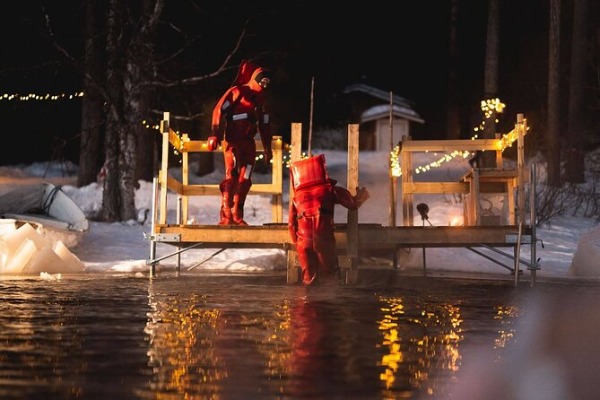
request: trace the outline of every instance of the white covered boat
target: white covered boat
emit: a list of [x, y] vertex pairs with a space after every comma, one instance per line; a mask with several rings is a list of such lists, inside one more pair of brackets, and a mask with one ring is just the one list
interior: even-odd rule
[[28, 223], [39, 233], [53, 242], [60, 241], [69, 248], [75, 247], [89, 230], [89, 222], [85, 215], [73, 200], [61, 190], [61, 187], [48, 183], [38, 183], [40, 184], [22, 186], [4, 194], [0, 195], [0, 235], [5, 231], [9, 231]]

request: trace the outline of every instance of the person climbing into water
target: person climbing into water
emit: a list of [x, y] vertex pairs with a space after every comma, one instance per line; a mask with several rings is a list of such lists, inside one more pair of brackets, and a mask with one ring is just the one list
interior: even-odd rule
[[290, 167], [290, 182], [292, 189], [292, 197], [290, 201], [288, 221], [288, 229], [292, 240], [295, 245], [302, 271], [302, 281], [304, 285], [334, 282], [338, 268], [338, 262], [334, 232], [334, 208], [337, 203], [350, 210], [356, 210], [371, 196], [365, 188], [358, 187], [354, 196], [346, 189], [338, 186], [336, 181], [329, 178], [326, 168], [325, 155], [319, 155], [310, 157], [292, 163]]
[[273, 156], [271, 147], [272, 135], [270, 130], [269, 117], [265, 103], [265, 90], [269, 87], [271, 80], [269, 71], [248, 61], [243, 61], [240, 66], [238, 74], [234, 83], [222, 96], [213, 109], [211, 135], [207, 138], [208, 151], [214, 151], [221, 145], [223, 151], [225, 168], [225, 176], [219, 186], [221, 192], [220, 225], [248, 225], [244, 219], [244, 205], [246, 197], [252, 185], [252, 175], [255, 163], [256, 151], [255, 136], [258, 131], [264, 150], [265, 161], [269, 164]]

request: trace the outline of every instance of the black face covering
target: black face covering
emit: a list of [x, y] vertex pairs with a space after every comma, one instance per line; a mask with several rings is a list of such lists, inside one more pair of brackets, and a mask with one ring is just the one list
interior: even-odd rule
[[271, 82], [270, 76], [266, 71], [262, 71], [255, 77], [255, 81], [264, 89], [266, 89], [270, 84], [270, 80]]

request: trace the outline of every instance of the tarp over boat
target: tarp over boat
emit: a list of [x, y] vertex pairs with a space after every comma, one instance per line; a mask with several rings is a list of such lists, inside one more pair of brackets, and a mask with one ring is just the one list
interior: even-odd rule
[[31, 223], [42, 235], [47, 236], [51, 239], [60, 240], [69, 248], [77, 245], [82, 236], [89, 230], [89, 220], [73, 200], [62, 191], [60, 186], [56, 186], [50, 183], [42, 183], [19, 187], [0, 196], [0, 217], [5, 219], [4, 223], [14, 223], [17, 228], [25, 223]]

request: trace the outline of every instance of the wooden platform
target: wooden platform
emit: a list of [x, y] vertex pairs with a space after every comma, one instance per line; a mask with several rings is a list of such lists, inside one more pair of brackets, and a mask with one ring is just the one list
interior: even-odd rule
[[[516, 174], [511, 171], [508, 177], [501, 176], [502, 191], [511, 198], [515, 194], [518, 200], [510, 202], [510, 212], [506, 220], [508, 224], [482, 225], [476, 205], [480, 187], [488, 184], [486, 174], [479, 175], [476, 171], [461, 182], [441, 182], [417, 183], [412, 180], [411, 152], [441, 148], [441, 151], [463, 149], [501, 150], [512, 142], [507, 135], [496, 140], [418, 141], [407, 139], [402, 142], [402, 187], [403, 227], [358, 223], [358, 211], [348, 210], [347, 224], [335, 224], [337, 251], [345, 283], [355, 283], [358, 275], [358, 260], [360, 255], [373, 251], [390, 255], [397, 267], [397, 251], [402, 248], [455, 247], [467, 248], [499, 264], [499, 262], [479, 252], [475, 247], [486, 247], [512, 259], [514, 267], [503, 265], [514, 273], [522, 265], [526, 265], [534, 282], [538, 266], [535, 260], [535, 228], [518, 221], [525, 221], [524, 200], [523, 136], [526, 130], [522, 115], [510, 135], [519, 139], [519, 160]], [[205, 141], [191, 141], [185, 133], [181, 137], [169, 128], [168, 113], [164, 113], [166, 118], [160, 123], [163, 136], [162, 165], [158, 178], [154, 182], [154, 191], [150, 256], [147, 262], [154, 274], [154, 265], [161, 260], [194, 248], [279, 248], [287, 252], [287, 283], [299, 282], [299, 265], [296, 252], [283, 217], [283, 145], [280, 137], [275, 137], [273, 144], [273, 181], [266, 185], [253, 185], [249, 194], [272, 194], [272, 223], [256, 226], [186, 225], [188, 197], [218, 193], [218, 185], [188, 185], [188, 152], [208, 151]], [[469, 197], [472, 206], [465, 216], [465, 226], [413, 226], [413, 195], [421, 193], [435, 193], [444, 194], [455, 191]], [[358, 188], [358, 124], [348, 126], [348, 170], [346, 188]], [[182, 176], [180, 181], [168, 174], [170, 148], [176, 148], [182, 157]], [[301, 158], [301, 124], [292, 124], [291, 161]], [[157, 242], [177, 247], [173, 253], [159, 259], [155, 257]], [[519, 255], [522, 244], [531, 246], [531, 261], [522, 260]], [[178, 194], [178, 205], [167, 204], [167, 191]], [[168, 208], [177, 208], [176, 221], [167, 221]], [[530, 221], [535, 221], [535, 210], [531, 209]], [[513, 252], [504, 252], [496, 248], [510, 248]], [[262, 145], [257, 140], [257, 150], [262, 151]]]
[[[401, 247], [460, 247], [484, 245], [498, 247], [511, 247], [515, 245], [518, 233], [518, 226], [479, 226], [463, 227], [453, 226], [397, 227], [383, 226], [379, 224], [358, 224], [358, 250], [391, 250]], [[233, 248], [270, 248], [293, 249], [294, 246], [290, 239], [287, 224], [283, 223], [268, 224], [252, 226], [186, 225], [171, 225], [157, 226], [153, 241], [184, 247], [197, 244], [196, 248], [228, 247]], [[343, 251], [348, 248], [348, 224], [335, 224], [335, 235], [338, 249]], [[521, 244], [531, 243], [531, 229], [527, 227], [522, 230]]]
[[[378, 224], [357, 224], [357, 245], [354, 249], [356, 254], [367, 254], [374, 251], [389, 256], [397, 268], [396, 253], [401, 248], [462, 247], [478, 247], [511, 248], [516, 258], [515, 250], [519, 240], [519, 226], [485, 226], [463, 227], [437, 226], [413, 227], [391, 227]], [[288, 252], [288, 283], [298, 282], [299, 265], [295, 257], [295, 247], [290, 238], [287, 225], [281, 222], [249, 227], [207, 225], [171, 225], [157, 226], [154, 242], [172, 245], [181, 249], [224, 248], [278, 248]], [[354, 241], [348, 237], [348, 224], [335, 224], [335, 235], [342, 273], [346, 283], [353, 283], [356, 275], [352, 261], [346, 258], [350, 244]], [[530, 228], [521, 229], [520, 244], [525, 245], [533, 243], [532, 232]], [[521, 264], [529, 262], [521, 260]]]

